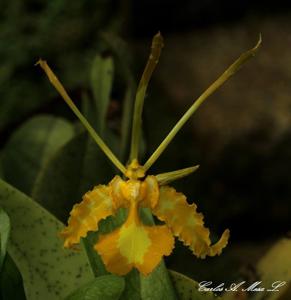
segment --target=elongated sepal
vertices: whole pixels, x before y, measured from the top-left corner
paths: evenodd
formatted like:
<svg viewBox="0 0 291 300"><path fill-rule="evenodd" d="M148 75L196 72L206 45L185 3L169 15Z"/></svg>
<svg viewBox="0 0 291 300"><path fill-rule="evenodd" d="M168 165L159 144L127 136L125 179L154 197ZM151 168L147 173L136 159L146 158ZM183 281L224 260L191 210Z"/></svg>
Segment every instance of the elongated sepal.
<svg viewBox="0 0 291 300"><path fill-rule="evenodd" d="M151 51L146 65L139 83L135 99L134 112L133 119L132 132L131 143L130 156L130 160L137 159L138 157L138 151L140 140L142 121L142 116L144 101L148 84L151 78L152 74L158 63L161 52L164 45L162 36L159 31L153 38L151 47Z"/></svg>
<svg viewBox="0 0 291 300"><path fill-rule="evenodd" d="M104 153L111 161L123 174L127 171L125 167L114 154L94 129L80 111L69 96L64 87L57 77L53 72L49 66L46 61L40 59L36 64L40 66L44 71L52 84L59 93L70 108L79 119L80 121L89 133L94 140Z"/></svg>
<svg viewBox="0 0 291 300"><path fill-rule="evenodd" d="M196 165L196 166L186 168L169 172L159 174L155 176L160 186L164 185L169 184L169 183L182 178L188 176L194 172L198 170L199 166L200 165Z"/></svg>

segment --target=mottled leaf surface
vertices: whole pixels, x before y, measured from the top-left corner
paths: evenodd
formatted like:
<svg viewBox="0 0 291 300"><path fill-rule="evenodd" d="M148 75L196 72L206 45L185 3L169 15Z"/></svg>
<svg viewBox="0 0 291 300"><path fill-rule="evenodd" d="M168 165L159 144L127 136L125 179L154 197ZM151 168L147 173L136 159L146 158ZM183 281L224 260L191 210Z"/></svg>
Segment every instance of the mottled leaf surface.
<svg viewBox="0 0 291 300"><path fill-rule="evenodd" d="M58 237L58 233L63 226L59 221L30 198L0 179L0 206L3 207L10 217L11 223L11 232L8 250L11 256L17 265L23 277L26 294L29 300L55 300L62 299L74 290L90 281L93 277L83 252L76 252L64 250L62 246L62 242Z"/></svg>
<svg viewBox="0 0 291 300"><path fill-rule="evenodd" d="M76 291L66 298L66 300L118 300L120 297L124 288L124 278L112 275L105 275L94 279L94 280L87 284L82 287Z"/></svg>

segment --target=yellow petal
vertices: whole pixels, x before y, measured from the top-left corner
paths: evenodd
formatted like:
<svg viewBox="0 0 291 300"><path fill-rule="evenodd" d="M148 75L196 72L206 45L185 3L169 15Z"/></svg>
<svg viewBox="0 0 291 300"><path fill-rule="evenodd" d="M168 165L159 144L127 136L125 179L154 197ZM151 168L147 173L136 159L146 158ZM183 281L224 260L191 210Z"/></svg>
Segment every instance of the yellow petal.
<svg viewBox="0 0 291 300"><path fill-rule="evenodd" d="M98 242L95 246L96 251L100 254L106 267L109 272L119 275L125 275L133 268L138 269L142 274L147 275L159 264L163 255L169 255L171 252L174 245L174 240L172 235L167 226L144 226L139 219L137 210L137 206L133 203L130 208L129 214L127 220L121 227L106 235L101 236Z"/></svg>
<svg viewBox="0 0 291 300"><path fill-rule="evenodd" d="M229 236L229 230L225 230L219 241L216 244L212 245L209 237L210 234L209 229L204 227L203 216L202 214L196 211L197 207L195 204L189 205L186 200L186 197L181 193L177 193L175 189L171 187L165 186L160 188L160 193L159 202L153 210L153 213L161 220L166 222L166 223L171 229L174 235L178 237L184 244L190 247L190 248L197 257L203 258L207 255L212 256L220 254L222 250L227 244Z"/></svg>
<svg viewBox="0 0 291 300"><path fill-rule="evenodd" d="M115 212L113 203L111 195L111 188L107 186L103 185L97 185L93 190L88 192L83 196L83 200L81 203L74 205L74 206L70 214L70 217L68 221L68 226L59 234L65 239L64 246L65 248L69 248L76 244L80 242L80 238L86 236L88 231L96 231L98 228L98 223L101 219L105 219L106 217L111 215Z"/></svg>

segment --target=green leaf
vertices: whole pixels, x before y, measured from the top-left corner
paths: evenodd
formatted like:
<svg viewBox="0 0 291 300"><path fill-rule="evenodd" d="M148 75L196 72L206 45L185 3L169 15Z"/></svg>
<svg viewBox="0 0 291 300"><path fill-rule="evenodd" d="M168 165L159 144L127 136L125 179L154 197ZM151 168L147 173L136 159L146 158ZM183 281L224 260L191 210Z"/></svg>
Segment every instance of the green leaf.
<svg viewBox="0 0 291 300"><path fill-rule="evenodd" d="M102 57L101 55L97 54L93 62L91 73L91 85L93 93L94 99L95 108L97 113L96 118L97 116L98 127L97 127L102 137L104 132L106 120L107 111L110 100L110 96L111 92L113 79L114 75L114 70L113 59L110 57Z"/></svg>
<svg viewBox="0 0 291 300"><path fill-rule="evenodd" d="M33 185L38 174L45 165L51 156L64 144L73 137L74 133L73 126L67 121L61 118L57 118L52 116L45 115L32 118L23 125L17 130L14 133L6 145L3 154L3 167L4 179L22 191L29 195L31 192Z"/></svg>
<svg viewBox="0 0 291 300"><path fill-rule="evenodd" d="M1 208L0 209L0 242L1 246L0 259L0 270L2 269L2 265L6 255L7 246L8 238L9 240L10 228L10 221L8 216L6 212Z"/></svg>
<svg viewBox="0 0 291 300"><path fill-rule="evenodd" d="M211 292L206 292L200 291L198 290L199 286L199 284L195 281L184 275L174 271L170 271L171 278L173 282L177 292L178 298L180 300L218 300L222 298L218 297Z"/></svg>
<svg viewBox="0 0 291 300"><path fill-rule="evenodd" d="M66 300L118 300L124 288L124 278L112 275L105 275L94 279L94 280L79 289L66 298Z"/></svg>
<svg viewBox="0 0 291 300"><path fill-rule="evenodd" d="M79 252L74 252L63 249L62 242L57 233L63 228L63 224L50 214L43 208L30 198L0 179L0 204L10 217L11 223L11 233L8 248L9 253L17 265L23 277L26 294L29 300L55 300L62 299L77 288L85 284L93 278L89 268L88 263L83 251Z"/></svg>
<svg viewBox="0 0 291 300"><path fill-rule="evenodd" d="M17 267L12 259L9 254L7 254L4 261L3 267L1 271L0 278L0 299L3 300L10 300L14 299L21 300L25 300L26 298L23 283L22 277Z"/></svg>

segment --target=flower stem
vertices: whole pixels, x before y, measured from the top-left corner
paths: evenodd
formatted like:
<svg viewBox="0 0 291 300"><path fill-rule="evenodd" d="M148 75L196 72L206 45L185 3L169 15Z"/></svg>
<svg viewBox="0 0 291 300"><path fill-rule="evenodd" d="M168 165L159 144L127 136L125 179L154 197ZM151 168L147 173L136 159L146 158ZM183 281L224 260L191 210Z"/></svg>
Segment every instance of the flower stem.
<svg viewBox="0 0 291 300"><path fill-rule="evenodd" d="M159 60L159 59L163 45L163 39L160 32L153 37L150 56L149 57L145 68L138 86L135 101L133 120L132 131L131 145L130 154L130 162L134 159L138 159L138 152L140 140L141 133L142 119L142 114L144 102L145 95L147 88L149 82L153 72Z"/></svg>
<svg viewBox="0 0 291 300"><path fill-rule="evenodd" d="M100 148L116 167L124 174L126 171L125 167L118 159L93 128L75 105L72 100L67 93L65 89L61 83L48 65L47 62L40 59L36 64L40 66L44 71L52 84L60 94L64 100L79 119L84 126Z"/></svg>
<svg viewBox="0 0 291 300"><path fill-rule="evenodd" d="M193 104L177 123L151 156L144 165L144 169L148 170L164 151L168 145L183 126L193 114L208 97L212 94L221 86L232 76L238 71L243 64L255 55L260 47L262 41L260 36L258 41L255 47L242 54L215 82L211 84Z"/></svg>

